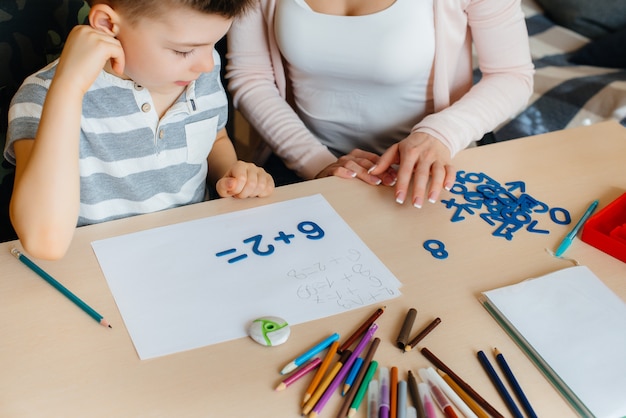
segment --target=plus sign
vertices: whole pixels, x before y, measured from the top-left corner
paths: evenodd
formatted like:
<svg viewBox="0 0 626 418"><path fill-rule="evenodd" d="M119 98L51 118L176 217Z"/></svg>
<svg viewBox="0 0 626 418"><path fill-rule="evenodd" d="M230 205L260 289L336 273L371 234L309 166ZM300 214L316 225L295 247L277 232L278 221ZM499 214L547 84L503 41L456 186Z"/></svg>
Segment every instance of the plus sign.
<svg viewBox="0 0 626 418"><path fill-rule="evenodd" d="M276 237L273 239L276 241L282 241L287 244L290 244L290 240L296 236L293 234L286 234L282 231L280 231Z"/></svg>

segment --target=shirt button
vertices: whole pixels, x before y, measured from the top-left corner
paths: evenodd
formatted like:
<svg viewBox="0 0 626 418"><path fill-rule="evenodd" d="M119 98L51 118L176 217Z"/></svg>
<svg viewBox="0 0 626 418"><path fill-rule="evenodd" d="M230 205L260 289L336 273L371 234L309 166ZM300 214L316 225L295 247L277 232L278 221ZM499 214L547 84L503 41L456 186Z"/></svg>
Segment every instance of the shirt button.
<svg viewBox="0 0 626 418"><path fill-rule="evenodd" d="M151 107L149 103L145 103L141 106L141 110L146 113L150 111L151 109Z"/></svg>
<svg viewBox="0 0 626 418"><path fill-rule="evenodd" d="M163 139L164 135L164 130L161 129L159 132L159 138L162 139Z"/></svg>
<svg viewBox="0 0 626 418"><path fill-rule="evenodd" d="M134 83L134 86L135 90L139 91L143 90L143 86L140 85L136 83Z"/></svg>

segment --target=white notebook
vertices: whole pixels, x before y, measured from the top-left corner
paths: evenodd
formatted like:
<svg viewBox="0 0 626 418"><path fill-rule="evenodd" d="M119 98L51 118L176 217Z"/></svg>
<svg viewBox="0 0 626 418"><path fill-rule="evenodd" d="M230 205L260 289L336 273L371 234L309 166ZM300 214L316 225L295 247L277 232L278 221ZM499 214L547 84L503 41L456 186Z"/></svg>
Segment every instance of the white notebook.
<svg viewBox="0 0 626 418"><path fill-rule="evenodd" d="M594 416L600 418L626 417L626 304L585 266L576 266L557 271L538 278L526 280L517 284L483 292L480 299L485 307L581 416Z"/></svg>

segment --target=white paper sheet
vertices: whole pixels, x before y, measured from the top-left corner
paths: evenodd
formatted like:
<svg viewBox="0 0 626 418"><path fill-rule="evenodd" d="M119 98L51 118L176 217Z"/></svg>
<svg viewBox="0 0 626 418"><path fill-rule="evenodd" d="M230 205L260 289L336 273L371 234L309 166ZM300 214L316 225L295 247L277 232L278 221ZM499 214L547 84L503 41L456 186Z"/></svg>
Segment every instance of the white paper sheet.
<svg viewBox="0 0 626 418"><path fill-rule="evenodd" d="M293 325L381 302L399 296L401 283L369 249L320 194L307 197L93 242L93 248L140 358L145 359L174 353L246 336L249 323L256 318L269 315L282 317Z"/></svg>
<svg viewBox="0 0 626 418"><path fill-rule="evenodd" d="M597 418L626 416L626 304L602 282L585 265L563 269L539 278L527 280L517 284L484 292L491 305L497 308L500 312L563 382Z"/></svg>

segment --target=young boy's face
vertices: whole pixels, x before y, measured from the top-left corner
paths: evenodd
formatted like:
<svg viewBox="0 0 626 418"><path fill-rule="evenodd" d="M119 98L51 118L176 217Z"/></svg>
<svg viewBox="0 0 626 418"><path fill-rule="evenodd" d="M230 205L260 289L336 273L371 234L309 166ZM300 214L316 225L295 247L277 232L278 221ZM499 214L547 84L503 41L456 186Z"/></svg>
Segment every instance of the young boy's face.
<svg viewBox="0 0 626 418"><path fill-rule="evenodd" d="M177 94L188 84L199 77L201 73L209 72L215 67L212 55L214 46L226 33L233 20L214 14L203 13L186 7L179 7L168 11L155 18L147 17L139 18L137 22L131 22L123 19L117 37L123 47L125 56L124 74L153 93L170 94Z"/></svg>

